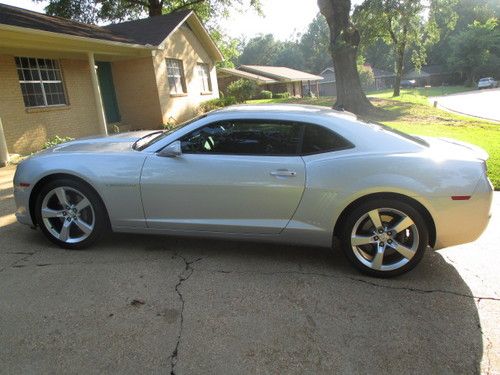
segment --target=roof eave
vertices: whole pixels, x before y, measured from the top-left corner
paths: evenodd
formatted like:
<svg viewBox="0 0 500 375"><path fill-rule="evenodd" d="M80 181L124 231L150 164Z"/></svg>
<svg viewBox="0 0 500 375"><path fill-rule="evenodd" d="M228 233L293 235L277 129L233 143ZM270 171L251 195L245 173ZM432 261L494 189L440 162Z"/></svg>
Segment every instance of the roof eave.
<svg viewBox="0 0 500 375"><path fill-rule="evenodd" d="M123 42L113 41L102 39L78 36L73 35L42 30L10 25L0 24L0 30L20 32L26 34L31 34L39 36L41 35L49 37L53 37L58 38L75 41L79 41L90 42L105 45L118 47L122 47L141 50L154 50L158 48L150 45L145 45L129 43Z"/></svg>

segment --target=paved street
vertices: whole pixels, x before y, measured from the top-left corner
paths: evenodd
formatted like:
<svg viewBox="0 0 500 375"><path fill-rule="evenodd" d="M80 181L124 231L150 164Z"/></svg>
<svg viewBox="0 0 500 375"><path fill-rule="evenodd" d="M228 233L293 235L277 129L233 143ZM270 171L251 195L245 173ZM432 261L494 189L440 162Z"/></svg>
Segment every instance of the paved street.
<svg viewBox="0 0 500 375"><path fill-rule="evenodd" d="M500 121L500 88L490 89L476 90L452 95L429 98L432 103L437 99L439 107L464 114L491 120Z"/></svg>
<svg viewBox="0 0 500 375"><path fill-rule="evenodd" d="M500 374L500 195L496 192L494 216L486 233L474 243L427 254L419 267L409 274L396 279L382 280L365 277L353 270L339 252L323 249L237 242L123 235L111 235L96 247L85 251L66 251L50 245L41 234L15 222L11 182L13 167L0 169L0 373L11 374L40 373L159 373L192 374L328 374L336 373L439 374Z"/></svg>

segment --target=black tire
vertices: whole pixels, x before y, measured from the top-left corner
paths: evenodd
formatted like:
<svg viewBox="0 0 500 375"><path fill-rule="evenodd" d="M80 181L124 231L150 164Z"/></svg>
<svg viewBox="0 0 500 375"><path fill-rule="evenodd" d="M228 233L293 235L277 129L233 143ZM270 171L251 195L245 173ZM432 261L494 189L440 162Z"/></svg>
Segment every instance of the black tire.
<svg viewBox="0 0 500 375"><path fill-rule="evenodd" d="M45 236L53 243L63 248L75 250L87 248L96 242L109 228L106 210L98 194L90 187L86 184L69 178L64 178L51 181L44 185L40 190L35 202L35 216L36 222ZM70 223L71 228L67 232L79 233L80 231L82 240L68 238L72 242L63 241L55 236L53 232L57 231L57 225L65 225L65 220L71 221L66 214L64 217L56 217L44 220L42 213L42 205L45 199L52 202L51 205L60 204L58 199L54 201L54 195L53 190L60 188L65 189L70 192L64 195L68 198L68 203L76 204L79 196L86 198L90 204L81 211L89 218L92 214L93 219L89 219L88 222L93 224L92 229L89 233L85 233L78 228L76 224ZM64 210L64 208L55 207L54 210ZM74 202L70 201L73 195ZM83 219L79 216L78 212L78 219Z"/></svg>
<svg viewBox="0 0 500 375"><path fill-rule="evenodd" d="M342 249L348 260L361 272L371 276L384 278L397 276L407 272L414 268L421 260L429 243L429 235L428 228L421 214L411 204L393 199L375 199L361 204L352 210L347 216L342 224L342 228L339 237ZM381 218L382 228L388 228L379 234L375 229L370 213ZM396 230L390 230L391 228L400 229L396 224L403 222L405 216L412 220L404 223L413 222L410 226L396 233ZM363 242L369 237L369 243L358 245L353 245L352 233ZM376 256L380 255L381 262L376 262ZM378 216L372 213L379 212ZM402 252L408 256L403 256Z"/></svg>

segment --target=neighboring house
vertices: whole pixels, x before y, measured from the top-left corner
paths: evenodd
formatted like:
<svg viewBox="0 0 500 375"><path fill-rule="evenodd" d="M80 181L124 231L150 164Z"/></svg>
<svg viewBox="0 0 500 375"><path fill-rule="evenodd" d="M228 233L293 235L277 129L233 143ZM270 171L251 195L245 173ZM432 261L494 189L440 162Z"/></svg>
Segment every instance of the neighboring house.
<svg viewBox="0 0 500 375"><path fill-rule="evenodd" d="M362 87L367 90L380 90L393 87L392 86L395 78L395 74L378 68L374 68L370 66L373 72L374 76L374 81L373 85L367 86ZM319 92L320 96L336 96L336 82L334 68L332 67L327 67L319 74L325 79L319 83Z"/></svg>
<svg viewBox="0 0 500 375"><path fill-rule="evenodd" d="M322 77L286 67L247 65L242 65L235 69L227 68L220 68L218 71L218 80L221 91L225 92L229 84L242 78L256 82L260 86L262 90L267 90L275 93L273 94L287 92L293 97L301 97L311 91L315 91L317 82L323 79ZM302 89L305 82L306 84L306 89Z"/></svg>
<svg viewBox="0 0 500 375"><path fill-rule="evenodd" d="M224 58L196 15L190 11L181 11L166 15L100 27L81 23L0 4L0 116L9 152L24 154L40 149L46 140L56 135L76 137L107 133L113 123L123 129L155 129L169 123L178 123L195 115L198 105L203 101L218 97L215 63Z"/></svg>
<svg viewBox="0 0 500 375"><path fill-rule="evenodd" d="M454 81L454 74L446 70L444 66L440 65L429 65L427 66L422 66L420 70L415 69L403 75L403 80L415 80L417 86L438 86L450 84Z"/></svg>

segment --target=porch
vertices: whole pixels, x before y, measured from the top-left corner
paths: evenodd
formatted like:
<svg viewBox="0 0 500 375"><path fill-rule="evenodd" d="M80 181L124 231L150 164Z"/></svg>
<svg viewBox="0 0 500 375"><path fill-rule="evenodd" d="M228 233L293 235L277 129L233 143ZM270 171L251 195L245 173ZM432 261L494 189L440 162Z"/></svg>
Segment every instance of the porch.
<svg viewBox="0 0 500 375"><path fill-rule="evenodd" d="M9 153L26 154L40 149L46 141L56 135L62 136L77 137L108 133L113 128L113 124L119 124L126 128L136 117L137 108L142 103L137 99L139 90L144 89L144 80L151 91L155 91L152 57L154 47L57 33L1 24L0 29L0 73L2 77L0 109L0 163L5 162Z"/></svg>

